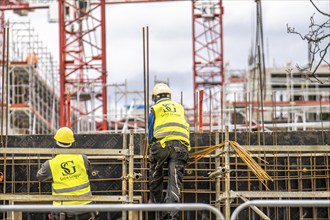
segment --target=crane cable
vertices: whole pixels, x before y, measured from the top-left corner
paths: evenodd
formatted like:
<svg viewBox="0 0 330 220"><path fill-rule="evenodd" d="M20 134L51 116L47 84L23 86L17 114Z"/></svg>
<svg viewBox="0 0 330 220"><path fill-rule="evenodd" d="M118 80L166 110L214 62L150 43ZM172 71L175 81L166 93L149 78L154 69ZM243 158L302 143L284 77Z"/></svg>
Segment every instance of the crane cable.
<svg viewBox="0 0 330 220"><path fill-rule="evenodd" d="M234 141L229 141L229 145L233 148L236 154L241 158L244 163L255 175L259 180L266 188L268 191L267 183L269 180L273 182L273 179L267 173L252 157L256 157L262 161L268 164L268 162L264 160L257 156L251 154L248 150L244 149L241 145ZM194 163L195 163L207 155L211 153L217 149L224 148L225 144L224 142L221 143L213 146L209 146L201 150L191 153L190 152L189 158L194 160L192 162L188 163L187 167L188 166ZM219 154L220 155L225 154L225 150Z"/></svg>

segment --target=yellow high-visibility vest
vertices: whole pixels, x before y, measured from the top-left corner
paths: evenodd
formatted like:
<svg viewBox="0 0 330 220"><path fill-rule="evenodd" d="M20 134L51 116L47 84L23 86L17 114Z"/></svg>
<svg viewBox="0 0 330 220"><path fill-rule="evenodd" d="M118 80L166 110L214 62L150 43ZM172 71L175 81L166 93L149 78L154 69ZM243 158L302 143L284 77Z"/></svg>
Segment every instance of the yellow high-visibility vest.
<svg viewBox="0 0 330 220"><path fill-rule="evenodd" d="M52 188L52 195L78 195L76 196L85 195L91 195L90 183L84 162L83 156L79 154L60 154L55 157L49 161L50 167L52 174L53 179ZM87 204L92 201L78 201L53 201L53 205L62 205Z"/></svg>
<svg viewBox="0 0 330 220"><path fill-rule="evenodd" d="M26 62L29 64L37 64L38 62L38 58L36 54L34 53L30 53L26 58Z"/></svg>
<svg viewBox="0 0 330 220"><path fill-rule="evenodd" d="M158 140L162 146L165 147L165 141L177 140L185 142L186 145L189 151L190 149L190 143L189 136L190 134L189 129L189 125L186 121L184 113L184 109L183 106L177 103L170 100L166 100L158 103L152 107L155 115L154 128L154 132L153 136Z"/></svg>

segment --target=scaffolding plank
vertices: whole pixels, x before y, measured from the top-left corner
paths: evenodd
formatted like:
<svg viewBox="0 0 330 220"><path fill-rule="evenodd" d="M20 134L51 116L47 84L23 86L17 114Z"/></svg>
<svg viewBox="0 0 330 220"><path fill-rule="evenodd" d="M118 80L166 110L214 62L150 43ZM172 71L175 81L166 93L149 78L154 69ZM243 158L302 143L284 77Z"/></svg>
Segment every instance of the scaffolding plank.
<svg viewBox="0 0 330 220"><path fill-rule="evenodd" d="M97 155L128 155L128 150L122 149L96 149L68 148L70 149L64 148L14 148L0 148L0 153L5 154L76 154Z"/></svg>
<svg viewBox="0 0 330 220"><path fill-rule="evenodd" d="M237 192L232 192L231 197L236 197L239 195L241 195L247 198L260 198L258 199L265 198L274 198L278 199L283 198L330 198L330 192L328 191L312 191L308 192L304 191L296 192L280 192L268 191L270 192L262 191L241 191Z"/></svg>
<svg viewBox="0 0 330 220"><path fill-rule="evenodd" d="M330 150L329 146L325 145L266 145L260 146L256 145L254 146L241 146L245 149L251 152L254 151L277 152L330 152Z"/></svg>
<svg viewBox="0 0 330 220"><path fill-rule="evenodd" d="M1 201L6 201L25 202L29 202L29 203L38 201L40 202L53 201L57 201L82 200L89 200L99 202L128 202L128 197L126 196L115 196L117 195L109 196L100 196L96 195L90 196L63 196L43 195L30 195L10 194L5 194L1 196ZM136 196L135 195L134 200L140 200L141 198L140 196Z"/></svg>

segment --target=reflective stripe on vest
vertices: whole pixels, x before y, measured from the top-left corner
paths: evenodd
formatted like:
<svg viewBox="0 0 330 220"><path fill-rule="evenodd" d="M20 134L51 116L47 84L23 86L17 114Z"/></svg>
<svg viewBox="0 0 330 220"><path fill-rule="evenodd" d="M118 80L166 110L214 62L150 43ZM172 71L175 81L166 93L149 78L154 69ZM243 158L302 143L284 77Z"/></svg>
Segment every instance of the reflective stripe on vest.
<svg viewBox="0 0 330 220"><path fill-rule="evenodd" d="M190 150L189 131L189 125L185 119L184 110L183 106L177 103L170 100L166 100L158 103L152 107L155 115L154 129L154 133L153 135L156 139L160 140L162 147L165 147L165 142L172 140L179 140L184 142L187 146L188 150Z"/></svg>
<svg viewBox="0 0 330 220"><path fill-rule="evenodd" d="M49 161L50 167L52 174L53 179L52 190L52 195L75 195L79 196L86 195L91 195L90 183L84 162L83 156L79 154L61 154L56 156L56 157ZM82 201L76 200L78 201L54 201L53 204L55 205L66 204L64 205L79 204L87 204L92 201Z"/></svg>

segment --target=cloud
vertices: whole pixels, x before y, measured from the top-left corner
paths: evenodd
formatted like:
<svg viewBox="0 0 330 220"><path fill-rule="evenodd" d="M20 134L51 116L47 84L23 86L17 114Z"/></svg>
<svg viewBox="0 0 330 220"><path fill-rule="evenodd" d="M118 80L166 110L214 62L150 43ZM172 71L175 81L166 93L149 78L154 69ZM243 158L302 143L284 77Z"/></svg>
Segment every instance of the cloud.
<svg viewBox="0 0 330 220"><path fill-rule="evenodd" d="M325 21L325 17L320 15L309 1L266 0L268 1L262 1L262 17L264 38L266 58L269 62L268 65L273 65L273 60L275 60L278 66L285 66L287 62L292 61L295 63L305 63L307 59L307 47L306 42L302 41L297 35L288 34L286 28L287 23L303 33L307 33L310 22L310 17L315 13L320 22ZM235 0L237 1L224 1L225 14L224 15L224 57L227 62L230 62L232 68L245 68L247 65L247 58L251 48L255 44L256 34L256 5L254 1ZM314 0L315 4L322 10L329 13L330 5L329 1L319 0Z"/></svg>
<svg viewBox="0 0 330 220"><path fill-rule="evenodd" d="M149 58L150 70L153 72L165 73L166 72L177 72L183 69L191 69L192 63L191 21L190 18L189 2L173 3L128 4L120 6L116 5L108 7L107 20L107 24L109 60L108 63L109 71L113 73L116 78L117 72L126 72L131 77L136 75L143 70L143 42L142 27L149 28Z"/></svg>

